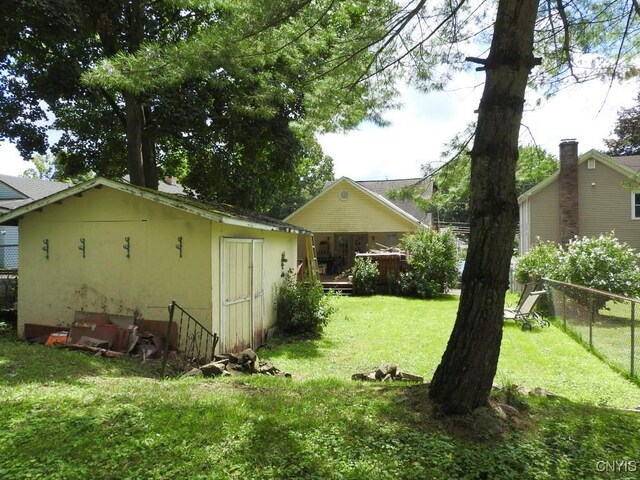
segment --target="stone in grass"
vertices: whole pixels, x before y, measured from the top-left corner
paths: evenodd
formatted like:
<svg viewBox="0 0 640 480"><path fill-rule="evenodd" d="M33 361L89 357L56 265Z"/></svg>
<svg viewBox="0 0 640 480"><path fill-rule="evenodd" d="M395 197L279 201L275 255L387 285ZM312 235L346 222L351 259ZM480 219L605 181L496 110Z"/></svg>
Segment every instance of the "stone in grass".
<svg viewBox="0 0 640 480"><path fill-rule="evenodd" d="M545 398L554 399L560 398L560 396L558 395L548 391L540 387L537 387L527 393L529 396L533 396Z"/></svg>
<svg viewBox="0 0 640 480"><path fill-rule="evenodd" d="M208 377L213 377L222 375L226 368L226 364L219 362L212 362L200 367L200 369L202 372L203 376Z"/></svg>
<svg viewBox="0 0 640 480"><path fill-rule="evenodd" d="M238 357L232 353L222 353L224 354L216 355L214 357L214 361L225 361L228 363L238 363Z"/></svg>
<svg viewBox="0 0 640 480"><path fill-rule="evenodd" d="M471 413L473 428L478 436L483 437L492 437L500 435L504 430L505 426L504 419L507 417L503 410L497 410L490 407L478 407Z"/></svg>
<svg viewBox="0 0 640 480"><path fill-rule="evenodd" d="M203 376L203 372L198 368L194 368L189 371L183 374L183 376L188 377L198 377Z"/></svg>

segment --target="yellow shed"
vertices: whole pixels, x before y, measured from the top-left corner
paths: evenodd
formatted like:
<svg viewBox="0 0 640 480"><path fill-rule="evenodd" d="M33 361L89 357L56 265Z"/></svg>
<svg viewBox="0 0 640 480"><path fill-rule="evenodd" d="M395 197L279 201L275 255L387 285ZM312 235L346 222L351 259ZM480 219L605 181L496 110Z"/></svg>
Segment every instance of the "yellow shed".
<svg viewBox="0 0 640 480"><path fill-rule="evenodd" d="M102 178L97 178L16 209L0 218L0 224L19 226L18 332L23 336L25 324L69 326L77 312L103 312L115 315L137 316L148 320L168 321L168 304L174 300L201 323L219 336L218 352L237 351L250 346L255 348L263 342L268 329L275 324L274 292L283 271L297 263L297 236L305 232L284 222L240 211L227 206L211 206L180 195L172 195Z"/></svg>
<svg viewBox="0 0 640 480"><path fill-rule="evenodd" d="M383 247L395 247L405 233L414 232L419 226L431 226L431 217L409 201L389 199L389 191L415 186L421 189L423 197L427 198L431 195L432 187L430 180L422 178L394 180L370 181L354 181L346 177L342 177L326 186L322 192L287 217L284 221L299 225L314 234L321 273L338 274L352 266L356 253ZM300 241L298 254L301 258L305 255L304 244Z"/></svg>

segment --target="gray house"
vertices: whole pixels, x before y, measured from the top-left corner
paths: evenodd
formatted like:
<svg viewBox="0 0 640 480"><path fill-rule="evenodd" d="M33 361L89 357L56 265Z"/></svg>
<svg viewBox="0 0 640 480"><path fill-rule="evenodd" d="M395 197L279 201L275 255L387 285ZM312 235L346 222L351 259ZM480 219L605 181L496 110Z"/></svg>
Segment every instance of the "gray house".
<svg viewBox="0 0 640 480"><path fill-rule="evenodd" d="M595 150L578 155L578 141L565 139L560 146L560 169L525 193L519 198L520 214L520 253L524 254L539 241L550 241L565 244L575 236L591 237L614 231L618 238L640 252L640 156L611 157Z"/></svg>
<svg viewBox="0 0 640 480"><path fill-rule="evenodd" d="M71 186L70 184L23 177L18 177L0 174L0 215L13 210L19 207L63 190ZM5 270L15 270L18 266L18 226L3 226L0 232L0 269Z"/></svg>

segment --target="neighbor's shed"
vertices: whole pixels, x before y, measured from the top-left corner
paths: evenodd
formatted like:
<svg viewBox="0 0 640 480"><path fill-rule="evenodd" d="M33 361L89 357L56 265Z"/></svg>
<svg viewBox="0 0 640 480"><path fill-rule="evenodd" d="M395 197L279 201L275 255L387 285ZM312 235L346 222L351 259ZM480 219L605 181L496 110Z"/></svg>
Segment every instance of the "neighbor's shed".
<svg viewBox="0 0 640 480"><path fill-rule="evenodd" d="M20 334L24 334L25 324L70 326L76 312L104 312L116 315L141 316L148 320L168 321L168 304L174 300L204 325L220 336L218 351L237 351L250 346L255 348L263 342L267 331L275 322L274 294L283 270L297 264L297 236L306 232L289 224L222 205L211 206L180 195L172 195L102 178L97 178L16 209L0 218L0 225L20 225L19 247L18 322Z"/></svg>

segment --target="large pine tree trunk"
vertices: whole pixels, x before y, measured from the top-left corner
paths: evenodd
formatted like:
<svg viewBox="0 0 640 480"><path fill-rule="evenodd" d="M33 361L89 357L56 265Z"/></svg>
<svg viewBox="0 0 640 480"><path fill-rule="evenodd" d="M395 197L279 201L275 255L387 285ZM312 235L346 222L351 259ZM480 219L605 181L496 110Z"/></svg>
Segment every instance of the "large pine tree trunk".
<svg viewBox="0 0 640 480"><path fill-rule="evenodd" d="M143 131L145 123L143 108L138 98L130 92L123 92L125 104L127 151L127 166L131 183L140 186L146 186L143 150ZM127 3L126 20L128 25L127 32L127 49L130 54L136 53L142 43L144 36L144 8L142 0L133 0Z"/></svg>
<svg viewBox="0 0 640 480"><path fill-rule="evenodd" d="M155 145L156 137L152 119L152 112L150 107L146 106L143 108L144 118L144 126L142 132L142 148L143 166L145 185L148 188L158 190L158 176L157 161Z"/></svg>
<svg viewBox="0 0 640 480"><path fill-rule="evenodd" d="M526 85L534 61L533 54L533 31L539 0L500 0L491 48L486 63L486 81L480 106L474 145L471 155L471 229L468 253L462 278L462 292L455 325L445 352L432 380L429 395L444 413L466 413L487 404L496 371L502 338L503 310L518 214L515 181L515 172L518 155L518 137L523 108Z"/></svg>
<svg viewBox="0 0 640 480"><path fill-rule="evenodd" d="M141 106L133 94L125 92L123 95L125 102L126 124L127 152L127 165L131 183L135 185L145 186L145 178L143 165L142 142L142 133L144 120Z"/></svg>

